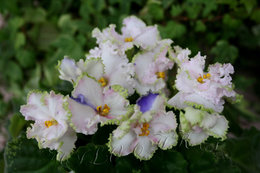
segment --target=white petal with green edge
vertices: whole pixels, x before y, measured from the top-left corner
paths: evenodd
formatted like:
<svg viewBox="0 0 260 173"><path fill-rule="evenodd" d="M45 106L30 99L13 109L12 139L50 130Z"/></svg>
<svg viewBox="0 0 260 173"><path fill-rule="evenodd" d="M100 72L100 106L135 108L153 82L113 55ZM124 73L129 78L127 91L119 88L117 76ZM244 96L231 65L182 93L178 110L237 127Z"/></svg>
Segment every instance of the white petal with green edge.
<svg viewBox="0 0 260 173"><path fill-rule="evenodd" d="M112 90L107 90L104 94L104 104L107 104L110 108L109 115L110 115L117 119L121 119L123 115L125 115L127 112L127 106L129 105L129 101L122 96L117 92L111 89Z"/></svg>
<svg viewBox="0 0 260 173"><path fill-rule="evenodd" d="M59 138L60 145L58 149L57 149L58 151L57 160L62 161L63 161L69 158L72 152L75 147L75 143L77 139L76 133L74 132L72 128L69 128L62 138L60 140Z"/></svg>
<svg viewBox="0 0 260 173"><path fill-rule="evenodd" d="M159 147L164 150L172 148L172 147L177 145L178 139L178 135L175 131L171 131L167 133L160 132L154 135L154 137L159 141L157 142Z"/></svg>
<svg viewBox="0 0 260 173"><path fill-rule="evenodd" d="M154 116L153 120L149 123L152 129L152 133L156 134L160 132L164 132L175 131L177 127L177 124L175 116L173 112L171 111L168 112L160 113L155 116Z"/></svg>
<svg viewBox="0 0 260 173"><path fill-rule="evenodd" d="M128 64L124 63L117 65L117 69L113 69L115 70L114 72L110 74L109 79L109 84L112 85L120 85L128 90L128 92L130 95L134 93L134 91L135 81L133 77L135 72L134 73L134 68L133 64L129 63Z"/></svg>
<svg viewBox="0 0 260 173"><path fill-rule="evenodd" d="M81 75L81 71L80 70L77 66L75 62L76 61L67 57L65 57L58 65L58 69L60 73L59 78L63 80L66 80L71 82L75 82L77 79L77 77Z"/></svg>
<svg viewBox="0 0 260 173"><path fill-rule="evenodd" d="M27 121L28 120L44 120L48 119L48 116L47 116L49 113L47 108L42 101L43 93L36 91L28 94L28 98L27 105L22 105L20 111Z"/></svg>
<svg viewBox="0 0 260 173"><path fill-rule="evenodd" d="M209 133L215 137L220 138L222 138L223 141L226 137L226 133L228 128L228 122L224 116L222 116L218 115L217 117L217 121L215 125L207 131L211 132Z"/></svg>
<svg viewBox="0 0 260 173"><path fill-rule="evenodd" d="M134 151L134 155L141 160L149 160L153 155L157 148L157 145L153 143L152 142L149 138L150 137L144 136L140 136L142 137L138 137Z"/></svg>
<svg viewBox="0 0 260 173"><path fill-rule="evenodd" d="M47 107L48 107L49 115L53 117L55 120L59 121L61 120L66 121L68 118L68 112L64 109L63 105L66 100L63 95L59 94L55 94L52 90L50 93L51 94L45 94L44 97L44 101Z"/></svg>
<svg viewBox="0 0 260 173"><path fill-rule="evenodd" d="M76 85L72 93L73 97L76 98L80 95L82 95L85 97L86 101L86 102L90 102L95 108L98 106L103 105L102 96L103 98L102 93L103 91L99 83L95 80L87 76L82 76Z"/></svg>
<svg viewBox="0 0 260 173"><path fill-rule="evenodd" d="M184 115L187 121L190 121L188 122L192 125L198 124L197 123L201 122L204 117L206 113L206 112L196 109L195 109L191 107L187 107L186 109L185 107L185 113Z"/></svg>
<svg viewBox="0 0 260 173"><path fill-rule="evenodd" d="M86 134L86 135L90 134L94 134L97 130L97 122L93 123L92 121L95 116L97 116L97 115L94 109L86 105L79 103L72 99L69 99L68 102L69 103L68 107L72 114L71 119L72 126L76 132Z"/></svg>
<svg viewBox="0 0 260 173"><path fill-rule="evenodd" d="M123 137L119 138L114 137L112 134L109 139L110 140L108 145L111 153L112 153L118 156L124 156L129 154L133 152L133 148L132 146L134 141L136 137L136 134L134 132L130 131L131 132L126 133Z"/></svg>
<svg viewBox="0 0 260 173"><path fill-rule="evenodd" d="M184 139L186 139L192 147L193 146L198 145L202 143L208 138L208 134L203 131L198 132L194 131L190 131L189 133L185 134L184 135Z"/></svg>
<svg viewBox="0 0 260 173"><path fill-rule="evenodd" d="M87 73L89 76L93 77L98 80L102 77L103 77L104 73L104 65L101 59L99 58L89 58L91 59L87 59L85 63L84 62L84 66L81 61L81 65L79 65L79 66L82 71L83 72Z"/></svg>

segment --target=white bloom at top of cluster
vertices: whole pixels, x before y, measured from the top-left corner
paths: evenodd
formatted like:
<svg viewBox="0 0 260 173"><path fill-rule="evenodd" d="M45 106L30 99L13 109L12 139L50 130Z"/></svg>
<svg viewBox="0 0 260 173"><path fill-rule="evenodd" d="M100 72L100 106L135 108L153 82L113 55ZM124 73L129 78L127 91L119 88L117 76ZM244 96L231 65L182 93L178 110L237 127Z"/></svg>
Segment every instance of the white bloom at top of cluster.
<svg viewBox="0 0 260 173"><path fill-rule="evenodd" d="M117 33L115 30L115 25L111 25L107 28L101 31L97 28L93 29L92 36L97 39L97 43L99 44L103 43L107 41L111 41L115 46L118 52L123 53L127 50L133 48L133 46L136 46L146 50L150 50L154 48L157 44L158 40L160 40L161 39L156 25L154 26L146 26L146 24L141 20L134 16L126 17L123 21L123 26L121 30L122 34Z"/></svg>

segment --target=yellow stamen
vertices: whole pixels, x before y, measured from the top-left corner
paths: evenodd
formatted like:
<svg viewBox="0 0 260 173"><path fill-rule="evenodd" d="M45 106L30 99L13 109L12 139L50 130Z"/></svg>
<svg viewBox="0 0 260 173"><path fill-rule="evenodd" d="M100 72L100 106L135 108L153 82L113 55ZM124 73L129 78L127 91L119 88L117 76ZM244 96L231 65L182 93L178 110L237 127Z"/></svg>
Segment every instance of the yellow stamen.
<svg viewBox="0 0 260 173"><path fill-rule="evenodd" d="M210 73L207 73L206 76L208 78L210 78L211 77Z"/></svg>
<svg viewBox="0 0 260 173"><path fill-rule="evenodd" d="M149 128L149 124L147 123L143 123L143 127L141 129L142 133L138 135L141 136L148 136L150 132L148 129Z"/></svg>
<svg viewBox="0 0 260 173"><path fill-rule="evenodd" d="M97 81L102 84L100 85L103 87L105 87L106 86L108 81L103 77L102 77Z"/></svg>
<svg viewBox="0 0 260 173"><path fill-rule="evenodd" d="M131 37L126 37L124 41L127 42L132 42L133 40L133 38Z"/></svg>
<svg viewBox="0 0 260 173"><path fill-rule="evenodd" d="M203 82L204 84L203 78L201 76L197 78L197 81L202 84Z"/></svg>
<svg viewBox="0 0 260 173"><path fill-rule="evenodd" d="M165 77L165 72L158 72L156 73L157 77L157 78L161 78L164 79Z"/></svg>
<svg viewBox="0 0 260 173"><path fill-rule="evenodd" d="M208 77L204 74L203 77L205 79Z"/></svg>
<svg viewBox="0 0 260 173"><path fill-rule="evenodd" d="M105 104L103 109L102 110L102 106L97 106L97 108L96 108L99 115L104 116L108 115L110 110L110 107L106 104Z"/></svg>
<svg viewBox="0 0 260 173"><path fill-rule="evenodd" d="M56 120L52 119L53 120L48 120L44 122L45 126L48 128L51 126L59 124L58 123Z"/></svg>

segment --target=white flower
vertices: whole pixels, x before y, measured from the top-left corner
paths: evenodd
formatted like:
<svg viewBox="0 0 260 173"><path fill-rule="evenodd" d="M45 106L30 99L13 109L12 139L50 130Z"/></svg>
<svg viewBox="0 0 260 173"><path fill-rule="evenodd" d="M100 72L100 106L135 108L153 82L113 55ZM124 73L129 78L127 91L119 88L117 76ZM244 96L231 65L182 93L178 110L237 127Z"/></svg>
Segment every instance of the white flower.
<svg viewBox="0 0 260 173"><path fill-rule="evenodd" d="M163 40L158 43L158 46L154 49L150 51L145 51L136 55L133 61L135 66L136 78L136 89L139 94L144 95L150 92L157 92L165 88L166 82L165 84L165 79L167 79L167 70L171 69L173 66L173 62L168 58L166 56L172 42L171 40Z"/></svg>
<svg viewBox="0 0 260 173"><path fill-rule="evenodd" d="M40 147L54 149L58 151L57 160L63 160L67 159L75 146L74 144L76 140L76 134L72 131L67 122L69 114L67 110L63 107L66 102L66 98L58 94L58 95L51 91L50 94L46 93L36 92L32 92L28 95L28 99L27 104L22 106L20 111L26 120L31 120L35 122L27 130L27 138L35 138L38 142Z"/></svg>
<svg viewBox="0 0 260 173"><path fill-rule="evenodd" d="M72 83L76 82L77 78L82 74L82 72L76 63L74 59L71 59L68 57L66 55L62 61L59 61L58 66L59 74L60 72L59 78L63 80L66 80Z"/></svg>
<svg viewBox="0 0 260 173"><path fill-rule="evenodd" d="M188 55L191 53L187 50L182 50L177 56L177 62L180 67L176 78L176 82L175 86L179 91L174 97L169 100L169 104L178 108L182 109L190 105L204 108L208 110L219 112L223 111L224 97L235 98L236 94L233 90L230 74L234 73L234 70L231 64L219 64L209 65L208 72L204 72L205 60L205 56L201 56L199 52L194 58L189 59Z"/></svg>
<svg viewBox="0 0 260 173"><path fill-rule="evenodd" d="M167 149L171 148L177 144L178 135L175 131L177 126L177 123L173 112L165 112L164 100L160 95L156 94L149 93L148 95L142 97L138 100L133 114L130 118L123 121L117 129L113 131L113 133L110 137L108 145L112 154L119 156L124 156L129 154L133 152L136 157L142 160L147 160L151 158L158 146L162 149Z"/></svg>
<svg viewBox="0 0 260 173"><path fill-rule="evenodd" d="M100 75L93 75L93 73L87 72L89 75L94 77L101 83L103 87L117 85L119 85L123 87L128 90L128 92L131 96L134 92L135 81L133 77L135 73L134 71L134 67L133 63L129 63L127 58L126 55L121 55L116 52L114 48L112 42L108 41L99 45L99 48L96 48L90 51L90 55L87 56L87 65L91 59L96 58L100 58L99 64L103 64L103 69L100 68L94 71ZM86 70L84 71L87 71L87 67ZM94 69L94 64L93 67Z"/></svg>
<svg viewBox="0 0 260 173"><path fill-rule="evenodd" d="M155 47L157 43L158 40L160 40L160 36L158 31L157 26L146 26L146 24L141 20L134 16L129 16L131 17L128 17L123 20L122 35L118 34L115 30L115 25L110 25L109 28L104 29L102 32L99 29L95 28L92 33L92 36L96 38L98 44L103 43L109 40L110 41L114 44L116 45L117 49L120 53L124 52L129 49L131 49L134 45L143 49L149 50Z"/></svg>
<svg viewBox="0 0 260 173"><path fill-rule="evenodd" d="M183 139L188 142L191 146L198 145L202 143L210 136L212 136L216 138L221 138L221 140L225 140L228 127L228 122L225 117L216 113L211 114L207 113L209 112L203 111L189 107L185 108L185 113L181 112L180 117L180 131Z"/></svg>
<svg viewBox="0 0 260 173"><path fill-rule="evenodd" d="M117 123L117 121L121 119L123 115L127 114L127 107L130 103L123 97L120 92L116 92L117 89L120 90L120 88L108 88L104 89L99 82L91 78L86 76L82 76L82 78L78 82L75 87L72 93L72 97L68 101L70 110L72 115L71 120L72 125L75 131L81 133L88 135L89 134L94 134L97 130L97 124L100 123L104 124L111 123Z"/></svg>

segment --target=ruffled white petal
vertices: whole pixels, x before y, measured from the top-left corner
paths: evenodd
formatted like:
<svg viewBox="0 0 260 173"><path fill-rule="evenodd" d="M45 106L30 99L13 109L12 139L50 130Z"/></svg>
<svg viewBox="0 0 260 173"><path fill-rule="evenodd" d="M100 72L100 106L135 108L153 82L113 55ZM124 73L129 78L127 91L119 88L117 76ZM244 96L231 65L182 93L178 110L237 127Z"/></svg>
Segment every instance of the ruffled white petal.
<svg viewBox="0 0 260 173"><path fill-rule="evenodd" d="M85 97L86 101L86 102L90 102L95 108L98 106L103 105L103 99L102 95L103 91L100 84L98 82L91 78L87 76L83 76L78 82L74 89L72 93L73 97L76 98L80 95L82 95Z"/></svg>
<svg viewBox="0 0 260 173"><path fill-rule="evenodd" d="M136 142L136 146L134 150L134 155L138 158L142 160L149 160L153 155L157 148L157 145L152 143L152 142L149 137L145 136L142 136L138 138Z"/></svg>
<svg viewBox="0 0 260 173"><path fill-rule="evenodd" d="M155 47L157 43L160 38L159 32L157 28L157 26L149 26L142 30L142 32L134 37L134 43L138 46L142 47L144 49L150 49Z"/></svg>
<svg viewBox="0 0 260 173"><path fill-rule="evenodd" d="M116 92L111 89L112 90L106 90L108 91L104 92L104 104L107 104L110 108L109 116L114 117L112 118L118 119L120 120L124 114L125 115L127 112L127 107L129 104L128 100L127 100L117 92Z"/></svg>
<svg viewBox="0 0 260 173"><path fill-rule="evenodd" d="M72 130L74 129L69 128L67 132L63 135L63 137L59 139L59 142L60 144L57 150L58 150L57 159L57 160L62 161L63 161L69 158L72 152L75 147L75 143L77 139L76 133Z"/></svg>
<svg viewBox="0 0 260 173"><path fill-rule="evenodd" d="M154 116L153 120L149 123L152 128L151 131L154 134L156 134L160 132L164 132L175 131L177 127L177 124L175 116L173 112L172 111L168 111L170 112L159 113L155 116Z"/></svg>
<svg viewBox="0 0 260 173"><path fill-rule="evenodd" d="M88 59L84 62L85 61L81 60L78 62L77 63L78 67L80 68L83 73L87 73L89 76L93 77L98 80L103 76L104 72L104 65L101 59L99 58L91 58L89 59Z"/></svg>
<svg viewBox="0 0 260 173"><path fill-rule="evenodd" d="M175 131L171 131L167 133L165 133L159 132L153 136L158 140L157 142L159 147L164 150L172 148L172 147L177 145L178 139L178 135Z"/></svg>
<svg viewBox="0 0 260 173"><path fill-rule="evenodd" d="M125 18L123 21L123 25L122 29L121 29L124 36L126 37L130 37L130 36L134 38L140 34L142 33L143 29L147 28L146 27L146 24L141 20L134 16L132 16Z"/></svg>
<svg viewBox="0 0 260 173"><path fill-rule="evenodd" d="M59 78L63 80L66 80L73 83L74 82L78 79L76 78L81 75L81 71L80 70L77 66L75 62L76 61L67 57L66 57L59 63L58 68L58 69L60 73Z"/></svg>
<svg viewBox="0 0 260 173"><path fill-rule="evenodd" d="M122 137L121 138L117 138L112 135L110 138L109 146L111 153L112 153L118 156L124 156L129 154L133 152L133 146L132 146L134 141L136 137L136 134L133 132L131 131L127 133Z"/></svg>
<svg viewBox="0 0 260 173"><path fill-rule="evenodd" d="M93 134L97 131L97 121L95 121L94 117L98 115L97 114L94 109L86 105L81 104L77 102L72 99L69 99L68 102L69 103L68 107L72 114L71 119L72 126L76 132L86 134L86 135Z"/></svg>
<svg viewBox="0 0 260 173"><path fill-rule="evenodd" d="M222 140L226 138L226 134L228 127L228 122L224 116L217 115L217 120L215 125L211 128L209 128L209 132L215 137L223 138L222 139Z"/></svg>
<svg viewBox="0 0 260 173"><path fill-rule="evenodd" d="M205 141L208 137L208 134L203 131L191 131L187 134L186 134L185 138L186 138L191 146L199 145L200 144Z"/></svg>

